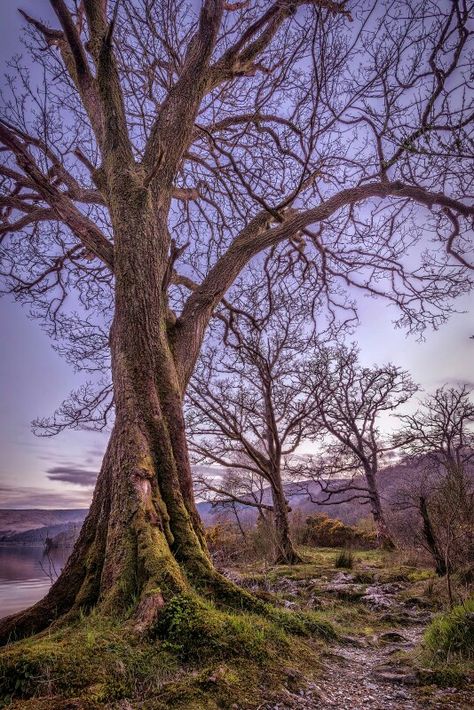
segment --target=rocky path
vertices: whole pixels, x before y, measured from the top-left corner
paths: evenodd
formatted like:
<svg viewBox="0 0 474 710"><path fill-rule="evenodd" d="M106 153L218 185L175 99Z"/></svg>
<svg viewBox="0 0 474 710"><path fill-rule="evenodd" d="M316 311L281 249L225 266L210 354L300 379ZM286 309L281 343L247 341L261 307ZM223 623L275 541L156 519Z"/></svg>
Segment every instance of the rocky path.
<svg viewBox="0 0 474 710"><path fill-rule="evenodd" d="M401 583L362 585L354 583L352 575L347 573L339 573L327 585L324 593L348 599L352 598L380 613L380 618L384 620L384 630L370 636L354 635L329 648L323 659L323 666L317 682L309 683L306 688L295 693L288 691L288 698L277 704L262 705L262 710L284 710L288 708L306 710L422 710L426 708L440 710L469 710L474 707L474 699L470 693L451 688L440 689L431 685L428 693L420 689L417 677L400 652L412 650L418 643L431 616L430 612L413 604L410 600L405 600L400 595L405 585Z"/></svg>

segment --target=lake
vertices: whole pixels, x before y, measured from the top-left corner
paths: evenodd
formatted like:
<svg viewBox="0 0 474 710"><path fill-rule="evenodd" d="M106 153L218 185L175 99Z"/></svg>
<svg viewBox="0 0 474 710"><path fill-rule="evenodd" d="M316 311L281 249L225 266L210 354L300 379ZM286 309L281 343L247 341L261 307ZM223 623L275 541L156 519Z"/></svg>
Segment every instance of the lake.
<svg viewBox="0 0 474 710"><path fill-rule="evenodd" d="M44 555L43 546L29 546L0 546L0 617L7 616L28 607L44 596L51 585L51 579L55 580L63 567L71 551L71 548L59 548L51 551L48 557Z"/></svg>

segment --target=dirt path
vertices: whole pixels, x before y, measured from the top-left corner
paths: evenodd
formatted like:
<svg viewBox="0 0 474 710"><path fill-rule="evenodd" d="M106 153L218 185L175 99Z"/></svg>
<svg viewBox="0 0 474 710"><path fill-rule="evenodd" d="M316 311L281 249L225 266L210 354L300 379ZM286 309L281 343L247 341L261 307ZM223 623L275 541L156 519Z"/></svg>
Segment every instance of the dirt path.
<svg viewBox="0 0 474 710"><path fill-rule="evenodd" d="M294 693L288 692L288 698L277 704L262 705L261 710L330 710L422 710L427 709L446 710L450 709L467 710L474 707L474 699L470 693L453 688L420 688L415 674L400 652L412 650L420 641L425 627L431 617L430 612L404 600L402 594L405 585L401 583L373 584L365 588L361 602L369 608L376 609L388 622L383 631L379 631L370 636L359 634L346 638L340 643L330 646L323 658L323 665L317 682L308 683L305 689ZM353 583L352 575L340 572L327 586L324 594L344 596L358 595L361 586Z"/></svg>
<svg viewBox="0 0 474 710"><path fill-rule="evenodd" d="M360 647L341 645L332 649L325 659L325 667L320 681L311 688L312 698L308 707L321 708L337 708L341 710L354 710L358 708L366 708L372 710L395 710L402 707L406 710L417 710L422 707L417 700L414 693L414 686L416 679L410 668L393 662L393 655L401 649L408 650L413 647L421 635L422 627L411 628L409 633L404 629L404 634L394 631L381 635L385 637L393 635L394 641L386 642L379 638L362 641Z"/></svg>

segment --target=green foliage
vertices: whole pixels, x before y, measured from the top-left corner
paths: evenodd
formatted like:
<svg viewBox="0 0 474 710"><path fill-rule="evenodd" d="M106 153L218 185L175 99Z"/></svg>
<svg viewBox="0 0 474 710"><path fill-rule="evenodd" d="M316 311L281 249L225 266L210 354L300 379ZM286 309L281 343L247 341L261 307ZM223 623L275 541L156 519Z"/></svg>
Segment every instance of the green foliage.
<svg viewBox="0 0 474 710"><path fill-rule="evenodd" d="M337 568L352 569L354 564L354 557L353 552L349 549L344 549L339 552L336 558L335 563L335 567Z"/></svg>
<svg viewBox="0 0 474 710"><path fill-rule="evenodd" d="M445 661L457 657L465 659L470 659L474 657L474 596L464 604L453 607L450 611L437 616L428 627L424 636L424 647L433 658Z"/></svg>

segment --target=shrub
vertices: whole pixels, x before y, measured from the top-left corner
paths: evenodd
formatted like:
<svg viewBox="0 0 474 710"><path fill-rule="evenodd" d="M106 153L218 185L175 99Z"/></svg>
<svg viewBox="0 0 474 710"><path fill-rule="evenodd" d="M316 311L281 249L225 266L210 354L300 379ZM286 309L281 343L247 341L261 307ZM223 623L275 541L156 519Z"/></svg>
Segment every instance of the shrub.
<svg viewBox="0 0 474 710"><path fill-rule="evenodd" d="M469 659L474 658L474 596L465 603L454 607L449 611L436 617L426 629L424 637L424 647L434 659L446 661L454 657Z"/></svg>
<svg viewBox="0 0 474 710"><path fill-rule="evenodd" d="M325 547L344 547L355 546L370 549L376 547L376 535L372 532L359 531L354 527L344 524L340 520L331 518L325 514L317 514L306 518L305 525L302 536L304 544Z"/></svg>
<svg viewBox="0 0 474 710"><path fill-rule="evenodd" d="M344 549L339 552L336 558L335 563L335 567L338 568L352 569L354 562L354 557L353 552L349 549Z"/></svg>
<svg viewBox="0 0 474 710"><path fill-rule="evenodd" d="M218 522L217 524L207 528L205 532L208 546L211 554L216 564L226 564L237 561L240 557L242 553L242 549L246 544L237 526L229 522Z"/></svg>

